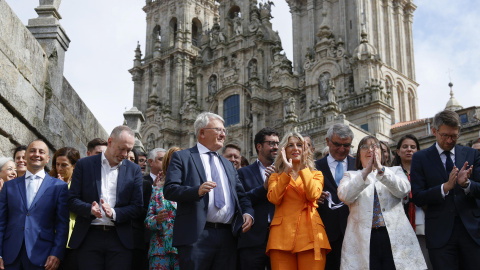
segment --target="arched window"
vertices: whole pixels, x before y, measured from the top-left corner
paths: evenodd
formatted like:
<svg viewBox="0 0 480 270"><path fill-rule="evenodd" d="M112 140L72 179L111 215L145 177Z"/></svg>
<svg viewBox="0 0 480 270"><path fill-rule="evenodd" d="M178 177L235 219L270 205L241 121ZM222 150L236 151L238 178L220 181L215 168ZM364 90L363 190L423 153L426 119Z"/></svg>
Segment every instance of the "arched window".
<svg viewBox="0 0 480 270"><path fill-rule="evenodd" d="M152 35L153 39L152 38L153 42L153 47L154 49L157 41L157 39L160 43L162 41L162 37L161 28L159 25L156 25L154 28Z"/></svg>
<svg viewBox="0 0 480 270"><path fill-rule="evenodd" d="M200 42L201 42L202 29L202 25L200 21L196 18L195 17L192 21L192 45L199 47L201 46Z"/></svg>
<svg viewBox="0 0 480 270"><path fill-rule="evenodd" d="M172 46L174 45L177 37L178 31L177 17L176 19L175 17L171 19L169 24L170 30L169 28L170 32L169 35L170 39L169 43L171 47Z"/></svg>
<svg viewBox="0 0 480 270"><path fill-rule="evenodd" d="M224 112L223 114L225 122L225 126L229 126L240 122L240 102L239 95L232 95L225 99L223 104Z"/></svg>

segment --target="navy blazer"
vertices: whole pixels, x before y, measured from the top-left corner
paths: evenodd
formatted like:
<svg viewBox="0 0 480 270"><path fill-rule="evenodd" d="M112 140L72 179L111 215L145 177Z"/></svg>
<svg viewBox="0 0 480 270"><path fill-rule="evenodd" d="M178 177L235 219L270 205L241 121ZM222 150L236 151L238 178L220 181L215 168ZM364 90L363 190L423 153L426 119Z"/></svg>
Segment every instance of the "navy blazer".
<svg viewBox="0 0 480 270"><path fill-rule="evenodd" d="M101 188L101 154L93 156L86 157L79 160L76 165L72 177L68 202L69 210L77 215L75 225L69 243L70 248L77 248L82 244L83 240L88 232L91 222L96 218L91 213L91 208L93 201L100 202ZM133 243L132 220L141 217L143 210L143 198L142 189L143 181L140 167L136 164L130 161L125 159L119 167L117 182L116 204L114 208L116 215L115 227L121 241L124 246L129 249L133 249Z"/></svg>
<svg viewBox="0 0 480 270"><path fill-rule="evenodd" d="M328 202L326 199L324 204L319 204L319 207L317 209L324 224L325 228L328 238L330 242L336 241L339 237L344 235L346 229L349 212L349 208L345 205L332 211L328 206ZM338 198L337 191L338 187L328 165L327 156L315 161L316 169L322 172L324 179L324 186L323 191L329 191L332 197L332 199L335 203L339 203L342 201ZM347 156L347 170L356 170L355 165L355 158Z"/></svg>
<svg viewBox="0 0 480 270"><path fill-rule="evenodd" d="M443 198L441 194L441 185L448 181L448 176L435 144L424 150L418 152L413 155L410 175L412 188L413 202L419 206L426 206L425 217L425 232L427 248L440 248L446 244L453 230L455 216L459 216L470 235L475 242L480 245L480 209L477 202L480 197L480 156L477 150L467 147L455 145L455 167L461 169L467 160L469 165L474 165L470 179L470 191L467 196L464 191L458 184Z"/></svg>
<svg viewBox="0 0 480 270"><path fill-rule="evenodd" d="M17 258L22 246L25 241L25 246L30 262L36 266L43 267L49 255L55 256L61 260L65 251L68 235L69 214L67 209L68 191L68 185L63 181L46 175L29 209L27 208L26 188L25 175L5 183L0 194L0 254L3 258L4 264L11 264Z"/></svg>
<svg viewBox="0 0 480 270"><path fill-rule="evenodd" d="M255 162L245 167L239 169L238 172L239 179L243 186L247 195L250 200L255 213L255 222L249 231L243 234L240 234L238 241L238 248L251 247L266 244L268 237L269 230L268 217L269 213L272 220L273 218L275 207L273 204L268 201L267 195L267 191L264 187L264 183L257 160Z"/></svg>
<svg viewBox="0 0 480 270"><path fill-rule="evenodd" d="M164 190L164 195L165 199L177 202L177 209L174 226L173 235L173 246L191 245L196 242L203 231L205 227L208 208L208 195L200 197L198 193L200 185L206 181L206 176L203 165L197 146L173 153L166 176ZM243 223L243 214L248 213L253 217L254 213L250 201L246 195L237 173L232 163L223 157L219 156L220 160L224 167L234 199L235 207L235 212L232 224L232 232L236 237L239 232Z"/></svg>

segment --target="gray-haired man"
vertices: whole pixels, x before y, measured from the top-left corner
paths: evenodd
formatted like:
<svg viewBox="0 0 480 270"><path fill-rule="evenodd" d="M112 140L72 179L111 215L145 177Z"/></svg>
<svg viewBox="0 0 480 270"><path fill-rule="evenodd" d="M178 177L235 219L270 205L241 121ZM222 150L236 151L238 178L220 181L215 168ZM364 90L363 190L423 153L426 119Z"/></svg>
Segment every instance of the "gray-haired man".
<svg viewBox="0 0 480 270"><path fill-rule="evenodd" d="M329 154L323 158L316 161L316 168L322 172L324 177L324 187L321 197L318 201L319 204L318 211L324 223L326 232L331 245L332 251L327 255L327 259L325 269L340 269L340 262L342 245L347 223L347 219L349 214L349 208L340 201L337 195L337 189L344 173L348 170L355 170L355 159L349 156L352 141L354 136L352 131L347 125L338 123L331 126L327 132L326 142L329 149Z"/></svg>

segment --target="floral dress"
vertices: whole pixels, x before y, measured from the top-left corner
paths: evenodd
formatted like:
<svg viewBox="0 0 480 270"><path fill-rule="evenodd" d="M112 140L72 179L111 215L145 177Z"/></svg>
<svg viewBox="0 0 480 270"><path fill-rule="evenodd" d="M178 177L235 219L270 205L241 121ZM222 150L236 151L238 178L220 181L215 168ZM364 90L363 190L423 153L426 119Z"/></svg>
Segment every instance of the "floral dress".
<svg viewBox="0 0 480 270"><path fill-rule="evenodd" d="M163 187L155 187L152 194L148 209L148 212L145 221L146 228L150 230L152 233L150 240L149 255L149 269L179 269L178 257L178 253L176 248L172 246L173 228L177 205L176 202L165 200L163 194ZM166 220L161 223L158 223L156 217L159 212L166 208L168 216Z"/></svg>

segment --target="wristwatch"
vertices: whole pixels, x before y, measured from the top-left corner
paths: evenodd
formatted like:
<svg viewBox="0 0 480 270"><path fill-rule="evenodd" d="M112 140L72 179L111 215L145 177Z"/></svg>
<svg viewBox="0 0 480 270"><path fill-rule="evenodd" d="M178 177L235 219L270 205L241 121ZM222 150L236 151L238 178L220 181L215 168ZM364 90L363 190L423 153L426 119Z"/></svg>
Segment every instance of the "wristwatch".
<svg viewBox="0 0 480 270"><path fill-rule="evenodd" d="M470 184L470 180L468 178L467 181L463 184L465 185L461 186L464 190L465 189L468 188Z"/></svg>

